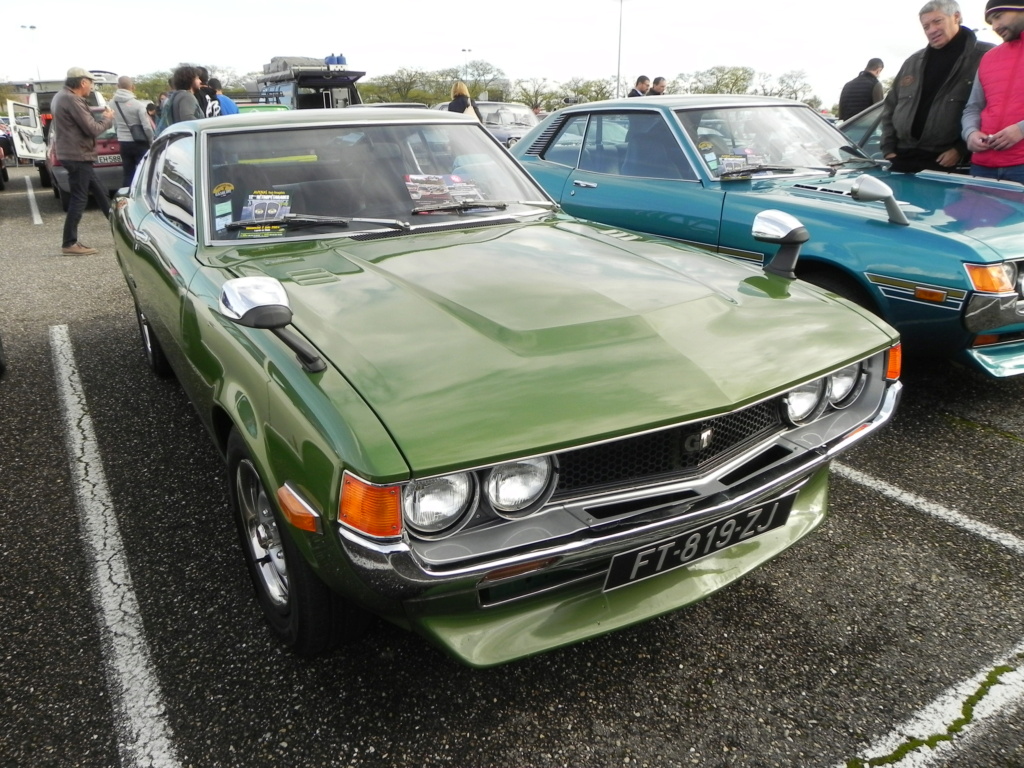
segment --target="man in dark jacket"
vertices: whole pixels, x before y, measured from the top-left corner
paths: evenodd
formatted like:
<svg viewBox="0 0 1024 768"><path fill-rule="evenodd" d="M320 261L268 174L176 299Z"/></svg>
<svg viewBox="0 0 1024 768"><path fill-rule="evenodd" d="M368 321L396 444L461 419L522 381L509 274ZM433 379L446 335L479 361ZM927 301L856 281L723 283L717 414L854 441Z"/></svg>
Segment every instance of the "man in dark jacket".
<svg viewBox="0 0 1024 768"><path fill-rule="evenodd" d="M954 0L929 0L921 10L919 17L929 45L909 57L899 71L883 103L881 149L885 158L892 161L892 171L915 173L924 169L950 171L967 159L967 147L960 135L962 113L971 91L981 57L994 46L990 43L979 42L974 32L963 25L959 4Z"/></svg>
<svg viewBox="0 0 1024 768"><path fill-rule="evenodd" d="M879 78L884 66L881 58L871 58L864 70L855 78L844 85L839 101L838 117L842 120L846 120L883 99L883 88Z"/></svg>
<svg viewBox="0 0 1024 768"><path fill-rule="evenodd" d="M87 100L93 89L93 74L81 68L75 67L68 70L64 88L52 98L51 111L57 132L55 139L56 156L68 174L70 200L63 231L62 254L67 255L90 255L99 252L78 241L78 229L90 192L105 216L109 214L110 208L106 190L96 175L93 165L96 160L96 138L113 124L114 114L109 107L103 110L102 121L95 120Z"/></svg>

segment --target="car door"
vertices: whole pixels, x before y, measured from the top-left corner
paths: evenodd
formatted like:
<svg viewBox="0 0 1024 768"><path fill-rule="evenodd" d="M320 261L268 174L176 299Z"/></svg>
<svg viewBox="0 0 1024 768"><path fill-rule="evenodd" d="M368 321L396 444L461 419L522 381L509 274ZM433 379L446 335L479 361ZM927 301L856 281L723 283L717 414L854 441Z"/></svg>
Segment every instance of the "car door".
<svg viewBox="0 0 1024 768"><path fill-rule="evenodd" d="M560 200L565 210L573 215L618 227L646 232L714 248L718 245L721 194L704 188L673 127L659 111L622 110L618 111L596 111L589 114L576 166L568 172ZM577 131L570 120L564 130Z"/></svg>
<svg viewBox="0 0 1024 768"><path fill-rule="evenodd" d="M15 150L20 159L35 160L43 161L46 154L46 146L39 111L35 106L11 100L7 100L7 107L10 123L11 135Z"/></svg>

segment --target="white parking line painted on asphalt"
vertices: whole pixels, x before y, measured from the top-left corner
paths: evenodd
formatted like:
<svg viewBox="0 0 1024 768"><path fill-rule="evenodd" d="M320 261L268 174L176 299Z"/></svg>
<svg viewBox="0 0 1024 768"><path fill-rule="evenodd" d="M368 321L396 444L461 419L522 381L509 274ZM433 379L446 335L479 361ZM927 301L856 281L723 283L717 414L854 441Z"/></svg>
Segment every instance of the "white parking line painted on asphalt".
<svg viewBox="0 0 1024 768"><path fill-rule="evenodd" d="M37 225L42 224L42 221L35 196L33 181L31 176L26 176L25 179L28 195L28 200L32 218L32 222Z"/></svg>
<svg viewBox="0 0 1024 768"><path fill-rule="evenodd" d="M969 718L950 740L935 741L933 745L919 744L893 764L901 768L929 768L937 766L955 754L963 753L974 739L984 734L986 727L995 719L1013 712L1024 703L1024 671L1021 667L1019 657L1024 654L1024 641L1002 658L994 662L992 669L1016 666L1014 670L1000 675L997 682L988 688L973 707ZM939 735L947 734L950 727L965 716L964 707L969 698L979 693L989 677L990 671L986 670L948 689L927 706L905 722L858 754L856 758L866 765L870 760L892 756L902 747L912 742L917 743ZM849 763L845 761L835 768L845 768Z"/></svg>
<svg viewBox="0 0 1024 768"><path fill-rule="evenodd" d="M917 510L938 518L950 524L1011 550L1016 554L1024 556L1024 539L973 519L961 513L934 503L924 498L898 488L843 464L833 463L832 468L835 473L847 479L864 486Z"/></svg>
<svg viewBox="0 0 1024 768"><path fill-rule="evenodd" d="M924 742L938 735L947 734L951 726L965 718L964 706L971 697L983 693L952 740L935 741L933 745L919 744L893 763L901 768L929 768L939 765L954 754L960 753L994 721L1015 711L1024 704L1024 641L993 663L991 667L948 689L922 710L865 749L856 757L864 764L873 759L888 757L912 742ZM1024 540L1007 532L972 519L961 513L942 506L835 461L831 467L836 474L922 512L926 513L1024 556ZM998 674L995 683L982 690L993 671L1004 667L1013 669ZM845 768L849 763L845 761L835 768Z"/></svg>
<svg viewBox="0 0 1024 768"><path fill-rule="evenodd" d="M150 657L117 522L107 488L101 458L75 362L67 326L50 327L50 344L65 423L72 479L80 515L83 544L92 569L92 591L98 614L122 767L178 768L162 697Z"/></svg>

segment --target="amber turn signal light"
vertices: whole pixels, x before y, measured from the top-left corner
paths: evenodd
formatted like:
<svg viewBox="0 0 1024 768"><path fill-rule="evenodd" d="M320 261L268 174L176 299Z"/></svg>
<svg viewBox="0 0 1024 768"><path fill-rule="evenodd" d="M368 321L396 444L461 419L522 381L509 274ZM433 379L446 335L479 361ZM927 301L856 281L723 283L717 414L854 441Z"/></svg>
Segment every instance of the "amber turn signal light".
<svg viewBox="0 0 1024 768"><path fill-rule="evenodd" d="M886 380L896 380L900 378L902 363L902 348L901 343L897 343L888 350L886 366Z"/></svg>
<svg viewBox="0 0 1024 768"><path fill-rule="evenodd" d="M399 536L402 529L401 504L401 493L398 485L383 486L371 485L347 473L343 477L339 514L339 521L352 528L368 535L381 538Z"/></svg>
<svg viewBox="0 0 1024 768"><path fill-rule="evenodd" d="M323 533L321 518L318 512L311 507L293 488L286 484L278 489L277 498L280 508L286 520L297 529L319 534Z"/></svg>
<svg viewBox="0 0 1024 768"><path fill-rule="evenodd" d="M974 288L979 292L996 293L1012 292L1014 288L1011 276L1008 272L1009 268L1002 264L988 265L965 264L966 268Z"/></svg>

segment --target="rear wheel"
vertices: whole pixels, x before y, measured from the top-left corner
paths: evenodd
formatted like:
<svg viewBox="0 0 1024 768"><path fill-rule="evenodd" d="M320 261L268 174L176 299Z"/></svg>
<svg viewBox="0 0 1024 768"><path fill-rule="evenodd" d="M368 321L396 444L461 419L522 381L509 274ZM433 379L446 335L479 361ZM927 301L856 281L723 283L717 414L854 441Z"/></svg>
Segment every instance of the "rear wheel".
<svg viewBox="0 0 1024 768"><path fill-rule="evenodd" d="M43 188L49 188L52 184L51 176L45 166L41 165L37 167L40 179L40 183Z"/></svg>
<svg viewBox="0 0 1024 768"><path fill-rule="evenodd" d="M363 612L344 602L323 583L307 563L277 510L239 433L233 430L228 441L229 492L244 556L261 607L273 634L296 654L308 656L332 650L340 641L357 638L365 628L368 619Z"/></svg>

